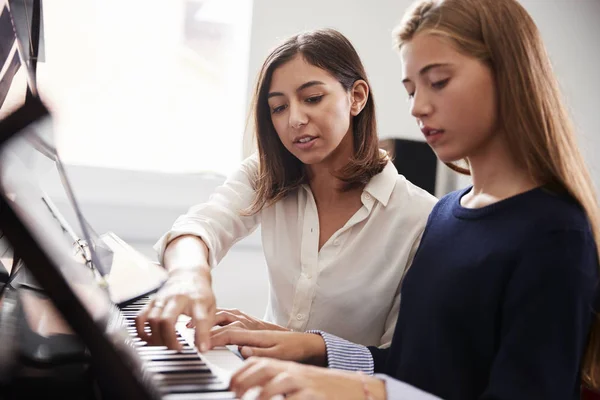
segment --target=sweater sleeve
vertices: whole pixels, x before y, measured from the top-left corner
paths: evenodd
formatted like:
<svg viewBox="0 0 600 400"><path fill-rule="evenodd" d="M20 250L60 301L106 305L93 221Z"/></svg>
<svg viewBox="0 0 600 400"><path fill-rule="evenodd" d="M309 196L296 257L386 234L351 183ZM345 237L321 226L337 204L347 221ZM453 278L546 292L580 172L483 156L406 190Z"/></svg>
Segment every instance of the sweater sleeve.
<svg viewBox="0 0 600 400"><path fill-rule="evenodd" d="M590 232L575 230L565 230L542 235L522 255L518 261L507 286L501 313L498 350L492 366L489 382L480 400L508 400L543 399L547 400L572 399L580 383L579 372L591 322L598 275L598 262L595 243Z"/></svg>
<svg viewBox="0 0 600 400"><path fill-rule="evenodd" d="M387 373L386 368L387 358L391 351L391 347L384 348L372 346L369 346L368 349L370 351L373 362L373 367L374 373Z"/></svg>

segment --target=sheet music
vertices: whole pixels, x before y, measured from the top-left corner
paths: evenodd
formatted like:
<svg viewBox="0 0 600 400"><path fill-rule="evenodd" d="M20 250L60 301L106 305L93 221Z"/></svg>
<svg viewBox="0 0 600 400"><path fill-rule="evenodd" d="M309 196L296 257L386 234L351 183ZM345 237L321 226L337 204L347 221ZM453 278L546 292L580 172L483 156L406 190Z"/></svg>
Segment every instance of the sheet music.
<svg viewBox="0 0 600 400"><path fill-rule="evenodd" d="M112 232L107 232L99 238L109 247L113 254L113 258L110 273L106 276L111 300L117 304L120 304L146 294L159 288L166 280L168 275L166 270L159 265L152 262Z"/></svg>

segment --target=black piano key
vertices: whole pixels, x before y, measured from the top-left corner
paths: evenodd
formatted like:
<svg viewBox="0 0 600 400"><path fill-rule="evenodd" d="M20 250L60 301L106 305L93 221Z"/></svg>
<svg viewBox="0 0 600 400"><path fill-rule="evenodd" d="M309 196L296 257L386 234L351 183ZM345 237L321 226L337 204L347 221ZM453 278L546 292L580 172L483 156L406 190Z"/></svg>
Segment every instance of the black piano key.
<svg viewBox="0 0 600 400"><path fill-rule="evenodd" d="M191 374L203 372L201 373L212 373L210 369L205 365L188 366L183 363L180 365L163 366L155 365L149 365L146 367L149 371L159 373L165 374L170 373L187 373Z"/></svg>

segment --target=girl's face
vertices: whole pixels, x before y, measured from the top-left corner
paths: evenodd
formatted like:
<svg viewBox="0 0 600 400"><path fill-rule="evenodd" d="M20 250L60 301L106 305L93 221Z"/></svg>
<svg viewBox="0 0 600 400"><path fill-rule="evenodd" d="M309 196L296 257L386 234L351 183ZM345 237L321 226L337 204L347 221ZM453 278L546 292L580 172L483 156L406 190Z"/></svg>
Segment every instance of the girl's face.
<svg viewBox="0 0 600 400"><path fill-rule="evenodd" d="M268 101L272 123L282 143L288 151L305 164L312 165L321 163L343 150L346 160L353 150L352 126L351 122L355 112L354 90L346 91L339 81L327 71L306 62L300 54L279 67L273 73L269 90Z"/></svg>
<svg viewBox="0 0 600 400"><path fill-rule="evenodd" d="M496 91L493 73L488 66L476 59L458 52L448 39L428 33L419 33L401 47L401 54L403 73L403 83L409 96L411 113L415 118L428 143L443 162L452 162L475 155L487 147L496 135L497 108Z"/></svg>

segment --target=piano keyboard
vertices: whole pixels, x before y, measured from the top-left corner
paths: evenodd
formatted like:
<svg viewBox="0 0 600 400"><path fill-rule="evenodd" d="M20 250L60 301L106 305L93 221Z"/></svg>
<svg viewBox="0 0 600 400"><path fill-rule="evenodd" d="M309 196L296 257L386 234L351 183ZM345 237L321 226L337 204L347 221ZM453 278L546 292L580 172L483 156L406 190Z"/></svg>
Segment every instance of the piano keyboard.
<svg viewBox="0 0 600 400"><path fill-rule="evenodd" d="M144 363L147 370L153 372L153 378L161 393L164 400L224 400L235 399L235 393L228 391L228 382L213 372L209 366L190 343L177 331L177 338L182 344L182 351L171 350L164 346L151 346L138 337L135 326L135 318L139 312L150 299L146 297L120 309L125 321L127 329L136 347L137 352Z"/></svg>

